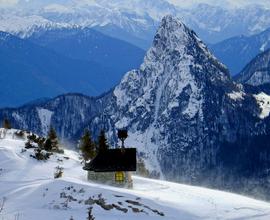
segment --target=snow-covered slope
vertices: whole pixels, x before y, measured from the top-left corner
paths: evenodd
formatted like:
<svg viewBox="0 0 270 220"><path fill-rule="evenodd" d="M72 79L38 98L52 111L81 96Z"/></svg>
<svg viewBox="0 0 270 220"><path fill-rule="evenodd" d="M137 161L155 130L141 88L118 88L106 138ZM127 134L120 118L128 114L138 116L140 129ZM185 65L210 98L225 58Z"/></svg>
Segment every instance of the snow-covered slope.
<svg viewBox="0 0 270 220"><path fill-rule="evenodd" d="M70 219L72 215L73 220L86 219L89 206L93 208L92 213L96 219L108 220L125 219L148 219L189 220L204 219L208 220L219 219L245 219L268 220L270 217L270 204L234 194L197 187L172 183L163 181L152 180L134 176L134 189L125 189L113 187L86 181L86 172L82 170L82 165L76 152L65 150L65 154L57 154L53 156L46 162L39 161L29 156L32 150L28 150L24 151L24 146L25 140L17 139L14 135L15 130L8 130L0 129L0 134L6 133L5 137L1 134L0 144L0 174L1 178L0 185L0 215L1 219L9 220L14 219L25 220L48 219L52 220L65 219ZM54 179L53 175L56 166L60 166L64 168L64 173L62 178ZM105 201L105 206L98 205L95 201L102 201L102 197ZM114 208L110 205L114 204Z"/></svg>

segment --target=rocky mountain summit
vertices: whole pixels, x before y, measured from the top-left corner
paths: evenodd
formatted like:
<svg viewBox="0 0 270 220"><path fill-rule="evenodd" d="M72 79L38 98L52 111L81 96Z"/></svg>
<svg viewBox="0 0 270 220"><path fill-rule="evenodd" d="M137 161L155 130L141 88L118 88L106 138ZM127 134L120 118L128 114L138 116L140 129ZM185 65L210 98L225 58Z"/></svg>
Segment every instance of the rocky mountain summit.
<svg viewBox="0 0 270 220"><path fill-rule="evenodd" d="M0 119L9 118L14 126L45 134L50 126L54 126L63 139L76 140L85 128L90 128L95 136L104 127L112 145L117 146L115 132L120 128L128 128L129 134L126 145L138 147L138 156L144 159L153 177L161 177L169 180L202 185L244 192L268 199L270 190L268 181L270 174L270 147L266 140L269 136L269 119L270 107L267 94L254 94L249 92L240 84L235 83L230 77L227 68L215 58L195 33L177 19L171 16L165 16L162 20L160 26L155 35L152 47L148 51L140 68L129 72L125 75L119 85L111 91L100 97L94 98L76 94L64 95L42 103L27 105L17 109L4 109L0 111Z"/></svg>

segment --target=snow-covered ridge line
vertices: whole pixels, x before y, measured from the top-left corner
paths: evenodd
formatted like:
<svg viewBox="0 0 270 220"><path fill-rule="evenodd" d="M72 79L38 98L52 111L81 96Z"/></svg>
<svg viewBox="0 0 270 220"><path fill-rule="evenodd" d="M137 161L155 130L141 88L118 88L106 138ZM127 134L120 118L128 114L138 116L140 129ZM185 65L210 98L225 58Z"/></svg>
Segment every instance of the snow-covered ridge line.
<svg viewBox="0 0 270 220"><path fill-rule="evenodd" d="M64 154L55 154L47 162L40 162L29 156L31 149L24 151L24 146L25 140L18 139L13 135L17 130L10 130L0 129L1 131L6 130L7 134L5 138L0 138L0 164L1 168L0 172L1 176L0 187L0 201L3 206L0 216L6 220L14 219L16 215L20 220L71 219L86 219L89 206L93 207L92 214L96 219L111 220L121 219L134 220L139 218L145 220L155 220L159 219L170 220L179 220L179 216L186 220L204 219L211 220L218 218L222 220L235 219L247 219L253 216L261 216L257 219L264 220L268 220L270 216L270 204L268 203L229 193L203 188L184 185L157 180L152 180L140 177L134 176L134 189L130 190L129 189L117 188L87 181L85 172L80 162L78 153L66 149ZM54 179L53 174L56 166L64 167L64 172L63 177L59 179Z"/></svg>
<svg viewBox="0 0 270 220"><path fill-rule="evenodd" d="M28 37L35 31L32 26L52 26L63 25L68 27L74 25L86 27L107 27L114 26L128 32L134 37L145 40L149 43L150 39L153 35L155 30L152 26L157 27L162 17L169 14L179 17L201 34L203 39L209 42L217 42L235 36L243 34L248 35L261 32L268 28L270 23L269 16L270 12L269 8L263 7L256 5L231 9L224 7L214 6L210 4L195 4L196 6L189 8L178 7L166 0L153 0L120 1L116 0L104 1L65 1L60 3L51 1L50 2L38 1L25 2L20 4L16 7L4 9L0 8L1 15L0 20L0 30L5 31L10 31L14 34L18 34L23 37ZM112 34L121 39L120 34L114 33ZM29 18L33 16L32 22Z"/></svg>

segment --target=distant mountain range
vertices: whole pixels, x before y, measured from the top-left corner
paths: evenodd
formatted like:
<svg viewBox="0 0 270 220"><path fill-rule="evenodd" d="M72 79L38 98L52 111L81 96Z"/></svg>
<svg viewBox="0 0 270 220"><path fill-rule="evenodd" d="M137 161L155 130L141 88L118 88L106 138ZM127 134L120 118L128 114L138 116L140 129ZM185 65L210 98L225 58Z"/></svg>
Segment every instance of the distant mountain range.
<svg viewBox="0 0 270 220"><path fill-rule="evenodd" d="M27 39L37 44L50 49L58 53L71 58L79 60L92 61L97 63L101 66L110 68L112 73L108 74L114 77L110 78L114 84L119 82L124 73L132 69L137 68L142 63L145 51L135 46L123 41L110 37L92 29L86 28L75 28L71 29L65 28L60 29L48 30L40 32L34 34Z"/></svg>
<svg viewBox="0 0 270 220"><path fill-rule="evenodd" d="M2 89L0 96L0 106L4 107L21 105L32 100L44 97L52 97L63 93L72 92L78 92L90 95L98 95L108 90L116 85L127 70L138 67L143 58L144 51L134 46L127 43L104 35L93 30L77 29L60 30L40 33L38 36L33 35L31 39L21 39L5 32L0 32L0 63L1 67L0 86Z"/></svg>
<svg viewBox="0 0 270 220"><path fill-rule="evenodd" d="M60 91L75 92L84 92L91 95L97 95L114 86L120 79L124 73L131 69L138 68L143 58L144 51L150 47L157 28L162 17L169 14L179 18L196 31L199 37L206 42L216 57L229 68L231 75L237 75L249 61L259 53L269 48L270 28L270 10L262 6L252 5L235 8L213 6L209 4L198 4L193 7L187 8L174 5L165 0L128 0L114 0L72 1L64 0L56 2L52 0L48 1L28 1L20 0L15 7L0 8L0 30L7 32L38 45L44 47L60 56L86 62L94 62L106 72L106 79L111 82L100 85L100 79L90 78L98 82L92 89L69 90L64 89ZM22 101L15 100L10 106L22 104ZM80 64L79 70L87 64ZM102 74L93 77L99 78Z"/></svg>
<svg viewBox="0 0 270 220"><path fill-rule="evenodd" d="M71 1L67 0L57 1L52 0L48 1L39 0L35 1L28 1L20 0L16 7L6 8L0 9L0 30L18 35L22 37L28 37L42 29L46 30L65 27L73 28L78 26L83 27L91 27L115 38L127 41L144 49L148 49L151 45L151 41L162 17L168 14L176 16L180 18L197 32L200 37L208 43L215 43L235 36L244 35L250 35L262 32L270 27L270 10L261 6L255 5L245 6L238 8L227 8L208 5L210 4L198 4L190 8L185 8L174 5L165 0L115 0Z"/></svg>
<svg viewBox="0 0 270 220"><path fill-rule="evenodd" d="M213 45L210 45L210 48L217 58L227 65L230 70L232 75L235 75L241 72L245 66L257 55L262 52L270 48L270 29L268 29L256 35L248 36L240 36L234 37Z"/></svg>
<svg viewBox="0 0 270 220"><path fill-rule="evenodd" d="M171 16L164 16L154 38L152 46L148 51L140 68L127 72L117 86L104 95L94 98L78 94L70 94L62 95L50 100L46 100L17 108L0 110L0 121L7 117L14 127L32 131L45 136L50 126L54 126L62 140L77 141L86 128L90 129L95 138L101 129L105 129L111 145L117 146L116 133L118 129L125 128L130 132L125 145L137 147L138 157L142 158L150 172L152 177L163 177L169 180L208 186L245 193L265 199L270 199L269 179L270 175L270 145L268 140L270 136L270 94L260 91L259 87L254 86L257 91L247 89L244 85L236 83L230 76L227 68L212 55L206 46L191 29L175 17Z"/></svg>

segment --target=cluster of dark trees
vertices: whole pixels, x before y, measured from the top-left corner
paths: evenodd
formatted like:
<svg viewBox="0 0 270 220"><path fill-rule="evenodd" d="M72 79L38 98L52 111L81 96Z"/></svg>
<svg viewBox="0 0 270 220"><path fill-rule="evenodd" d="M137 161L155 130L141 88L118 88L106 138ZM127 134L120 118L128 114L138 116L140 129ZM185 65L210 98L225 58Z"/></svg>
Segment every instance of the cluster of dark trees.
<svg viewBox="0 0 270 220"><path fill-rule="evenodd" d="M47 160L53 152L59 153L63 153L63 151L60 147L59 140L56 132L52 126L49 130L46 138L38 136L32 133L28 133L27 140L25 144L26 149L34 148L34 155L31 156L39 160ZM87 128L84 133L79 142L79 149L84 161L88 161L92 159L96 156L99 151L104 151L109 148L108 142L104 130L101 131L98 137L97 141L93 140L92 136L89 130ZM3 128L8 129L12 128L10 121L8 119L4 119L2 124ZM16 132L16 136L21 137L25 137L26 133L22 131Z"/></svg>
<svg viewBox="0 0 270 220"><path fill-rule="evenodd" d="M30 148L34 148L34 155L31 156L38 160L47 160L54 152L57 153L64 153L64 152L60 145L56 132L52 126L49 130L46 138L37 136L38 135L32 134L31 134L27 136L27 141L25 145L25 148L29 149Z"/></svg>
<svg viewBox="0 0 270 220"><path fill-rule="evenodd" d="M24 148L34 148L34 155L31 156L39 160L47 160L54 152L59 153L63 153L63 150L60 145L55 128L51 127L48 133L46 138L37 136L34 134L29 134L27 137L27 141ZM92 136L90 130L86 129L79 142L79 149L84 162L88 161L92 159L101 151L106 151L109 147L109 145L104 130L101 130L97 140L94 140ZM143 159L139 159L137 163L137 174L148 177L150 172L146 169ZM119 130L118 133L118 137L122 142L122 147L124 147L124 141L128 136L126 130ZM12 127L10 122L6 118L3 122L3 127L7 129L11 129ZM22 131L20 131L15 134L18 137L24 137L25 133Z"/></svg>
<svg viewBox="0 0 270 220"><path fill-rule="evenodd" d="M97 141L93 140L92 136L89 130L87 128L84 133L79 142L79 149L83 158L84 161L88 161L92 159L96 156L98 152L102 151L106 151L109 147L107 139L104 130L101 130L100 135L99 133L98 139Z"/></svg>

